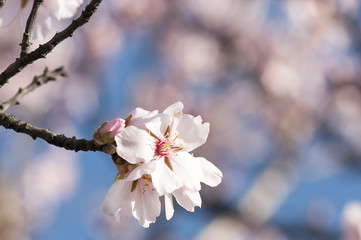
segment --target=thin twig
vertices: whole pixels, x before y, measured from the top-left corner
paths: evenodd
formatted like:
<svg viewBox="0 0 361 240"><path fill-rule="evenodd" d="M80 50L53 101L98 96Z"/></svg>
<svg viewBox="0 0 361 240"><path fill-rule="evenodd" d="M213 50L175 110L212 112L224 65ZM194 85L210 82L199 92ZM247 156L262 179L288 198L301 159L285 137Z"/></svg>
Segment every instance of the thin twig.
<svg viewBox="0 0 361 240"><path fill-rule="evenodd" d="M33 6L27 21L24 33L23 32L23 37L21 45L21 50L20 57L24 57L29 51L31 43L30 42L31 35L34 23L36 18L37 12L40 6L43 2L43 0L35 0L33 4Z"/></svg>
<svg viewBox="0 0 361 240"><path fill-rule="evenodd" d="M26 122L19 120L15 119L15 117L4 113L0 113L0 125L1 125L8 129L11 129L17 132L27 134L35 140L36 138L40 138L52 145L70 150L77 152L78 151L100 151L108 153L110 147L111 149L113 145L110 143L106 145L100 146L96 145L92 140L80 139L76 139L75 137L69 138L62 134L58 135L53 133L48 129L44 129L33 126Z"/></svg>
<svg viewBox="0 0 361 240"><path fill-rule="evenodd" d="M22 57L18 58L3 71L0 75L0 88L7 83L9 79L18 73L24 68L28 65L41 58L45 58L47 54L51 52L58 44L67 38L71 37L75 30L83 25L88 22L92 15L94 14L102 0L91 0L91 2L87 5L85 9L80 16L75 20L73 20L71 24L62 31L55 34L54 37L44 44L39 46L38 48Z"/></svg>
<svg viewBox="0 0 361 240"><path fill-rule="evenodd" d="M66 70L65 72L64 67L60 67L56 69L50 72L49 72L47 68L46 67L42 75L36 76L34 77L32 82L27 86L23 89L21 87L18 91L12 98L5 102L0 105L0 113L4 112L10 107L14 105L19 104L20 99L24 96L30 92L43 85L49 82L49 81L53 81L57 79L55 78L58 76L66 77L67 75Z"/></svg>

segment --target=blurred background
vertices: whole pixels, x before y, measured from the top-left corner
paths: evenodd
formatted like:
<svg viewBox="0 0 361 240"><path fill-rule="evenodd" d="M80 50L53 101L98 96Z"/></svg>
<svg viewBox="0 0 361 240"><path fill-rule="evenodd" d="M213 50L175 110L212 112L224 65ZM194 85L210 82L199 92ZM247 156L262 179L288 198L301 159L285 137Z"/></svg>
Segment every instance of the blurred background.
<svg viewBox="0 0 361 240"><path fill-rule="evenodd" d="M177 205L173 220L166 221L163 213L149 229L144 229L132 218L119 223L98 209L116 174L111 158L104 153L82 152L76 153L50 146L41 139L33 140L28 136L0 127L0 239L115 239L234 240L281 240L328 239L358 240L361 236L361 3L357 0L187 0L180 1L154 0L104 0L93 18L71 38L60 44L48 57L28 67L0 89L0 102L6 101L21 88L30 83L34 75L40 75L46 66L51 70L64 64L70 76L43 86L25 97L18 106L14 106L6 112L34 125L73 137L91 139L93 131L103 122L119 117L124 118L135 107L162 111L177 100L185 104L184 112L200 116L212 126L207 143L194 152L194 156L203 156L220 168L225 176L217 188L202 187L202 208L190 213ZM8 28L0 30L0 70L4 69L20 54L21 28L18 20Z"/></svg>

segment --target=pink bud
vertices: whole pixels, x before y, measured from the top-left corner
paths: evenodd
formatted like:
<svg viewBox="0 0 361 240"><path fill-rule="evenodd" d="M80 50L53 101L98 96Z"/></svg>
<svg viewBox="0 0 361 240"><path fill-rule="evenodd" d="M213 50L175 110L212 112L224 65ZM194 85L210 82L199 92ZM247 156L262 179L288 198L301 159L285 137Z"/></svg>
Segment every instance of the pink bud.
<svg viewBox="0 0 361 240"><path fill-rule="evenodd" d="M120 118L116 118L116 119L110 121L106 123L106 125L102 128L101 132L104 133L109 133L109 137L112 138L113 138L125 128L125 120Z"/></svg>

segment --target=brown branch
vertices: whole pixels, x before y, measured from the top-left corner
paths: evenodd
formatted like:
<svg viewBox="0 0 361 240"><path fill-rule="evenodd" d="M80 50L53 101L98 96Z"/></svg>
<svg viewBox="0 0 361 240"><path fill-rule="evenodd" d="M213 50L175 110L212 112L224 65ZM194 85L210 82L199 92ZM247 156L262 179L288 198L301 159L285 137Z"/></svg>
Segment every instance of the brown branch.
<svg viewBox="0 0 361 240"><path fill-rule="evenodd" d="M22 42L20 45L21 45L21 50L20 57L23 57L29 52L30 44L31 46L30 39L34 23L36 18L37 12L40 6L43 2L43 0L35 0L33 4L33 6L29 16L27 20L25 31L24 30Z"/></svg>
<svg viewBox="0 0 361 240"><path fill-rule="evenodd" d="M76 20L73 20L71 24L62 31L55 34L54 37L44 44L39 46L38 48L22 57L18 58L3 71L0 75L0 88L7 83L9 79L18 73L24 68L28 65L41 58L45 58L47 54L51 52L58 44L67 38L71 37L76 29L77 29L89 21L92 15L94 14L102 0L91 0L82 13Z"/></svg>
<svg viewBox="0 0 361 240"><path fill-rule="evenodd" d="M17 132L27 134L35 140L36 138L40 138L52 145L70 150L77 152L78 151L101 151L110 154L114 152L115 146L111 143L101 146L96 145L92 140L80 139L76 139L75 137L69 138L62 134L58 135L53 133L48 129L44 129L33 126L26 122L19 120L15 119L15 117L4 113L0 113L0 125L1 125L8 129L11 129Z"/></svg>
<svg viewBox="0 0 361 240"><path fill-rule="evenodd" d="M49 82L49 81L53 81L57 79L55 78L58 76L66 77L68 75L67 74L63 67L61 67L49 72L47 68L44 71L42 75L34 77L32 82L26 87L24 89L20 88L17 93L12 98L5 102L0 105L0 113L4 112L9 108L14 105L19 104L20 99L24 96L30 92L43 85Z"/></svg>

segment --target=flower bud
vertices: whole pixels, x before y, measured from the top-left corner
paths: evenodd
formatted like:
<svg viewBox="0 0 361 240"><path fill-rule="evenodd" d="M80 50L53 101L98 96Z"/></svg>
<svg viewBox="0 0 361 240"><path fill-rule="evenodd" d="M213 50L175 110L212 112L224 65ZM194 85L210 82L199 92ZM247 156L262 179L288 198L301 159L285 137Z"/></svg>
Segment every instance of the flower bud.
<svg viewBox="0 0 361 240"><path fill-rule="evenodd" d="M120 118L119 118L106 122L105 122L100 126L96 130L93 135L93 141L98 145L104 145L108 143L110 143L114 141L114 137L124 129L125 125L125 120Z"/></svg>
<svg viewBox="0 0 361 240"><path fill-rule="evenodd" d="M109 137L112 138L113 138L125 128L125 120L120 118L116 118L116 119L110 121L106 123L106 125L102 128L101 132L104 133L109 133Z"/></svg>

